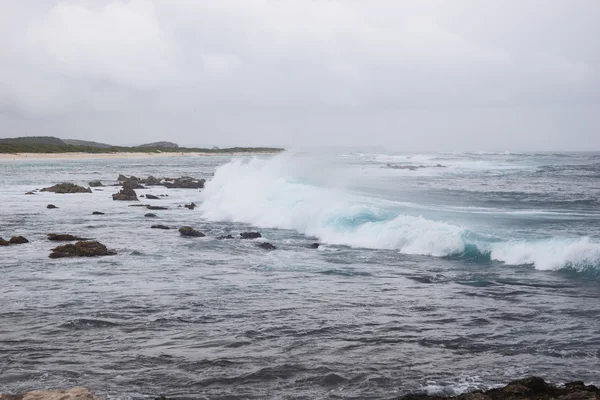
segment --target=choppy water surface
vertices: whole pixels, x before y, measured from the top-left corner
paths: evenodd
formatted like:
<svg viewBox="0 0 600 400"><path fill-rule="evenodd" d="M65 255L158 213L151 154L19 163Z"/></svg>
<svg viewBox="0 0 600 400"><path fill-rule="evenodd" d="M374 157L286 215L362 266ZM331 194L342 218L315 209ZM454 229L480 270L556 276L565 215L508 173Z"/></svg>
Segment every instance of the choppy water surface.
<svg viewBox="0 0 600 400"><path fill-rule="evenodd" d="M558 383L576 379L600 385L600 154L361 154L295 155L258 158L196 157L124 160L25 160L0 162L0 236L24 235L31 243L0 248L0 393L40 388L86 386L109 398L143 398L162 394L177 398L390 399L415 389L451 393L498 384L524 375L538 374ZM113 186L90 194L61 195L43 192L29 197L25 192L63 181L81 184L98 179L112 185L119 173L140 176L192 176L209 180L204 191L154 187L137 192L170 195L155 202L170 207L153 219L143 217L147 210L112 200ZM49 250L57 244L45 240L46 233L69 233L95 238L119 253L115 256L87 259L48 259ZM181 238L177 232L149 229L155 222L172 226L192 225L208 235L204 238ZM265 237L260 241L216 240L216 236L258 229ZM264 240L278 247L276 251L264 251L255 245ZM177 207L192 200L201 206L194 210ZM317 241L323 244L317 251L306 246ZM49 202L60 207L54 210L45 209Z"/></svg>

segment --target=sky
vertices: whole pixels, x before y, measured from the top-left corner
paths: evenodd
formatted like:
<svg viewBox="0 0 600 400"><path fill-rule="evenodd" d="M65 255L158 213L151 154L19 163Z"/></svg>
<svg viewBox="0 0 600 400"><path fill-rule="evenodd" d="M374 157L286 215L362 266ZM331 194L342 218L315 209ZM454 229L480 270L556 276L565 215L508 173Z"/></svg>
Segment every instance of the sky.
<svg viewBox="0 0 600 400"><path fill-rule="evenodd" d="M29 136L54 136L127 145L168 139L183 145L318 147L327 146L379 146L391 151L503 151L600 150L600 0L116 0L7 0L0 2L0 137Z"/></svg>

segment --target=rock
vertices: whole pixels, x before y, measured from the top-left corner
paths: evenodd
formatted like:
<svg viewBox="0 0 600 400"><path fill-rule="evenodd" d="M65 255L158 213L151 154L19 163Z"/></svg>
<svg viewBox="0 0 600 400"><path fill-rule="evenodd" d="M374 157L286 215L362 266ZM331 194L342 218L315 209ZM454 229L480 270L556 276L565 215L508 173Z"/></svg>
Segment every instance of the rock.
<svg viewBox="0 0 600 400"><path fill-rule="evenodd" d="M530 377L511 382L503 387L492 389L485 391L477 391L452 397L448 397L436 395L418 394L411 394L398 398L404 400L442 400L446 399L465 400L550 400L554 399L559 400L600 400L600 390L596 387L592 385L586 386L581 382L574 382L565 384L563 388L550 385L541 378L537 377Z"/></svg>
<svg viewBox="0 0 600 400"><path fill-rule="evenodd" d="M22 236L14 236L9 240L9 244L22 244L30 242L24 237Z"/></svg>
<svg viewBox="0 0 600 400"><path fill-rule="evenodd" d="M165 179L166 182L163 183L164 186L168 188L198 189L204 188L205 179L201 179L197 180L193 178L189 177L180 177L182 178L170 179Z"/></svg>
<svg viewBox="0 0 600 400"><path fill-rule="evenodd" d="M163 184L161 183L161 179L155 177L151 175L149 177L144 180L139 181L145 184L153 186L159 185Z"/></svg>
<svg viewBox="0 0 600 400"><path fill-rule="evenodd" d="M137 195L133 188L131 186L128 181L123 183L123 187L120 191L120 192L112 195L113 200L130 201L138 201Z"/></svg>
<svg viewBox="0 0 600 400"><path fill-rule="evenodd" d="M263 236L258 232L242 232L244 233L240 233L241 240L242 239L253 239L260 238Z"/></svg>
<svg viewBox="0 0 600 400"><path fill-rule="evenodd" d="M152 218L157 218L157 215L152 213L147 213L146 212L145 217Z"/></svg>
<svg viewBox="0 0 600 400"><path fill-rule="evenodd" d="M150 205L146 204L133 204L129 205L129 207L150 207Z"/></svg>
<svg viewBox="0 0 600 400"><path fill-rule="evenodd" d="M10 243L2 238L0 236L0 246L9 246Z"/></svg>
<svg viewBox="0 0 600 400"><path fill-rule="evenodd" d="M143 198L145 197L145 195L141 195L138 197Z"/></svg>
<svg viewBox="0 0 600 400"><path fill-rule="evenodd" d="M146 208L150 210L168 210L168 207L158 206L147 205Z"/></svg>
<svg viewBox="0 0 600 400"><path fill-rule="evenodd" d="M263 249L268 250L275 250L276 248L275 246L270 243L266 242L264 242L257 245L257 246Z"/></svg>
<svg viewBox="0 0 600 400"><path fill-rule="evenodd" d="M217 239L219 240L230 239L234 239L234 237L233 236L229 234L230 235L222 236L218 236Z"/></svg>
<svg viewBox="0 0 600 400"><path fill-rule="evenodd" d="M35 195L35 193L31 191L27 192L26 191L25 195Z"/></svg>
<svg viewBox="0 0 600 400"><path fill-rule="evenodd" d="M87 184L91 187L102 187L104 186L101 181L97 180L93 180L95 181L91 181Z"/></svg>
<svg viewBox="0 0 600 400"><path fill-rule="evenodd" d="M320 245L319 243L313 243L308 246L308 247L312 249L317 249L321 246Z"/></svg>
<svg viewBox="0 0 600 400"><path fill-rule="evenodd" d="M52 204L48 204L46 208L49 209L54 209L58 208L58 207Z"/></svg>
<svg viewBox="0 0 600 400"><path fill-rule="evenodd" d="M81 257L104 256L117 254L114 252L109 250L102 244L96 241L80 241L74 244L68 244L54 248L49 256L51 258L74 257Z"/></svg>
<svg viewBox="0 0 600 400"><path fill-rule="evenodd" d="M91 240L88 238L81 238L73 235L67 234L56 234L52 233L47 235L48 240L53 241L86 241Z"/></svg>
<svg viewBox="0 0 600 400"><path fill-rule="evenodd" d="M91 215L105 215L105 213L97 211L95 211L91 213L93 214Z"/></svg>
<svg viewBox="0 0 600 400"><path fill-rule="evenodd" d="M145 187L138 182L138 181L131 178L123 182L123 187L126 184L133 189L145 189Z"/></svg>
<svg viewBox="0 0 600 400"><path fill-rule="evenodd" d="M94 395L86 388L79 387L75 387L67 390L37 390L15 395L0 395L0 400L102 400L102 398Z"/></svg>
<svg viewBox="0 0 600 400"><path fill-rule="evenodd" d="M197 206L193 201L192 203L184 205L185 208L192 210L196 208Z"/></svg>
<svg viewBox="0 0 600 400"><path fill-rule="evenodd" d="M192 237L204 237L205 235L201 232L197 231L191 227L187 226L184 226L179 229L181 236Z"/></svg>
<svg viewBox="0 0 600 400"><path fill-rule="evenodd" d="M163 225L153 225L152 224L151 229L158 229L167 230L171 229L170 227Z"/></svg>
<svg viewBox="0 0 600 400"><path fill-rule="evenodd" d="M122 174L119 174L117 180L117 181L122 182L128 180L128 178Z"/></svg>
<svg viewBox="0 0 600 400"><path fill-rule="evenodd" d="M151 194L147 194L146 197L147 199L158 200L161 198L159 197Z"/></svg>
<svg viewBox="0 0 600 400"><path fill-rule="evenodd" d="M61 183L53 186L41 189L41 192L52 192L60 194L85 193L92 193L91 189L87 188L71 183Z"/></svg>

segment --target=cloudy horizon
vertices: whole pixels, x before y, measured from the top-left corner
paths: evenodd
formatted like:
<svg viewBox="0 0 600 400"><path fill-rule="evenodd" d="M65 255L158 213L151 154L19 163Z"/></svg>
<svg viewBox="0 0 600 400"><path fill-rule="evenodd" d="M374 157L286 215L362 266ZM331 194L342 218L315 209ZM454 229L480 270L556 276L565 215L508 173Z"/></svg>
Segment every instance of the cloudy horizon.
<svg viewBox="0 0 600 400"><path fill-rule="evenodd" d="M600 37L600 4L596 0L452 1L221 0L217 1L170 0L100 0L58 1L2 2L0 9L0 138L19 136L48 136L105 142L120 145L166 140L185 145L314 147L325 146L380 146L393 151L461 151L600 150L600 53L596 38Z"/></svg>

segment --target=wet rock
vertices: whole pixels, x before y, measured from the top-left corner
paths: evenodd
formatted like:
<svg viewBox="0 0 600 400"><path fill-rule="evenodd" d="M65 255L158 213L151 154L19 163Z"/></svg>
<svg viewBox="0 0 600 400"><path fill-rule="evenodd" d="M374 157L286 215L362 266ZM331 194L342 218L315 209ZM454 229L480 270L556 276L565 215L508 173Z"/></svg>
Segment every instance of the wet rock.
<svg viewBox="0 0 600 400"><path fill-rule="evenodd" d="M145 197L145 195L141 195L138 197L143 198Z"/></svg>
<svg viewBox="0 0 600 400"><path fill-rule="evenodd" d="M529 377L511 382L504 387L492 389L485 391L477 391L452 397L422 394L411 394L404 396L398 399L405 400L442 400L446 399L467 400L572 400L600 400L600 390L596 387L592 385L587 386L580 382L567 383L562 387L553 386L545 382L542 378L536 377Z"/></svg>
<svg viewBox="0 0 600 400"><path fill-rule="evenodd" d="M263 236L258 232L241 232L240 235L241 239L253 239L260 238Z"/></svg>
<svg viewBox="0 0 600 400"><path fill-rule="evenodd" d="M24 237L22 236L14 236L9 240L9 244L22 244L30 242Z"/></svg>
<svg viewBox="0 0 600 400"><path fill-rule="evenodd" d="M75 387L67 390L37 390L15 395L0 395L0 400L102 400L102 398L94 395L86 388L79 387Z"/></svg>
<svg viewBox="0 0 600 400"><path fill-rule="evenodd" d="M91 240L88 238L81 238L73 235L67 234L56 234L52 233L47 235L48 240L53 241L86 241Z"/></svg>
<svg viewBox="0 0 600 400"><path fill-rule="evenodd" d="M161 179L155 177L151 175L149 177L144 180L139 181L147 185L155 186L157 185L161 185Z"/></svg>
<svg viewBox="0 0 600 400"><path fill-rule="evenodd" d="M148 218L157 218L157 215L152 213L146 213L144 216Z"/></svg>
<svg viewBox="0 0 600 400"><path fill-rule="evenodd" d="M168 207L158 206L147 205L146 208L150 210L168 210Z"/></svg>
<svg viewBox="0 0 600 400"><path fill-rule="evenodd" d="M53 186L41 189L41 192L51 192L61 194L84 193L90 193L92 192L90 188L86 188L72 183L61 183Z"/></svg>
<svg viewBox="0 0 600 400"><path fill-rule="evenodd" d="M25 195L34 195L36 194L32 191L28 191L30 192L26 192Z"/></svg>
<svg viewBox="0 0 600 400"><path fill-rule="evenodd" d="M150 207L150 205L146 204L133 204L129 205L129 207Z"/></svg>
<svg viewBox="0 0 600 400"><path fill-rule="evenodd" d="M113 200L128 201L138 201L137 195L136 193L129 183L130 182L124 182L123 187L120 191L120 192L112 195Z"/></svg>
<svg viewBox="0 0 600 400"><path fill-rule="evenodd" d="M74 244L68 244L54 248L49 256L51 258L76 257L83 257L104 256L117 254L114 252L108 250L102 243L95 241L81 241Z"/></svg>
<svg viewBox="0 0 600 400"><path fill-rule="evenodd" d="M191 227L187 226L184 226L179 229L181 236L190 237L203 237L206 235L201 232L197 231Z"/></svg>
<svg viewBox="0 0 600 400"><path fill-rule="evenodd" d="M102 187L104 186L101 181L97 180L93 180L95 181L91 181L87 184L91 187Z"/></svg>
<svg viewBox="0 0 600 400"><path fill-rule="evenodd" d="M52 204L49 204L45 207L48 209L54 209L58 208L58 207Z"/></svg>
<svg viewBox="0 0 600 400"><path fill-rule="evenodd" d="M266 242L264 242L256 245L262 249L267 250L275 250L276 248L276 246L272 245L273 244Z"/></svg>
<svg viewBox="0 0 600 400"><path fill-rule="evenodd" d="M219 240L234 239L234 237L233 236L229 234L230 235L226 235L218 236L217 239Z"/></svg>
<svg viewBox="0 0 600 400"><path fill-rule="evenodd" d="M122 174L119 174L117 180L117 181L122 182L127 180L130 178L128 178Z"/></svg>
<svg viewBox="0 0 600 400"><path fill-rule="evenodd" d="M171 229L170 227L163 225L153 225L152 224L151 229L156 229L167 230Z"/></svg>
<svg viewBox="0 0 600 400"><path fill-rule="evenodd" d="M0 237L0 246L9 246L9 242Z"/></svg>
<svg viewBox="0 0 600 400"><path fill-rule="evenodd" d="M313 243L308 246L308 247L312 249L317 249L321 246L320 245L319 243Z"/></svg>
<svg viewBox="0 0 600 400"><path fill-rule="evenodd" d="M151 194L147 194L146 197L147 199L158 200L161 198L159 197Z"/></svg>
<svg viewBox="0 0 600 400"><path fill-rule="evenodd" d="M124 186L126 184L133 189L144 189L146 188L142 185L136 180L135 180L130 179L124 182L123 183Z"/></svg>
<svg viewBox="0 0 600 400"><path fill-rule="evenodd" d="M199 179L199 180L189 177L180 177L182 178L170 179L165 179L164 186L168 188L196 189L204 188L205 179Z"/></svg>
<svg viewBox="0 0 600 400"><path fill-rule="evenodd" d="M192 203L184 205L185 208L192 210L196 208L197 206L193 201Z"/></svg>

